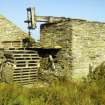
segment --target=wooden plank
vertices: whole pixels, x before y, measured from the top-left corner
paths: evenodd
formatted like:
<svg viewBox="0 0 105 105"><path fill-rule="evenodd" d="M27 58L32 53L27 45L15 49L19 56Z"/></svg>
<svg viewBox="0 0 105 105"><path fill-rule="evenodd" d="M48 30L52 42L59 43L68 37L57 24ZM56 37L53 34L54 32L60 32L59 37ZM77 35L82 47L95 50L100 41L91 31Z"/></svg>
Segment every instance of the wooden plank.
<svg viewBox="0 0 105 105"><path fill-rule="evenodd" d="M14 72L15 71L18 70L16 71L20 70L25 71L23 70L28 70L32 69L33 70L37 70L37 67L29 67L25 68L15 68Z"/></svg>
<svg viewBox="0 0 105 105"><path fill-rule="evenodd" d="M31 73L29 72L37 74L39 72L35 71L22 71L20 72L15 72L12 74L20 74L24 73L22 74L27 73Z"/></svg>
<svg viewBox="0 0 105 105"><path fill-rule="evenodd" d="M29 78L33 77L37 77L37 75L36 74L32 74L30 75L17 75L12 77L15 78L28 78L31 77Z"/></svg>
<svg viewBox="0 0 105 105"><path fill-rule="evenodd" d="M31 66L35 65L38 65L39 62L36 61L36 63L27 63L29 62L21 63L15 63L15 65L30 65L28 66L33 65Z"/></svg>
<svg viewBox="0 0 105 105"><path fill-rule="evenodd" d="M19 75L23 76L25 75L29 76L33 74L38 75L38 72L16 72L18 73L13 73L14 76L21 76Z"/></svg>
<svg viewBox="0 0 105 105"><path fill-rule="evenodd" d="M17 81L28 80L36 80L38 78L34 77L32 78L14 78L13 80Z"/></svg>
<svg viewBox="0 0 105 105"><path fill-rule="evenodd" d="M37 72L39 71L35 70L31 69L33 70L26 70L22 71L24 70L18 71L14 71L14 73L19 73L30 72Z"/></svg>
<svg viewBox="0 0 105 105"><path fill-rule="evenodd" d="M40 59L41 58L37 56L33 57L29 56L29 57L18 56L20 57L14 57L15 59L18 58L35 58L38 59L36 58Z"/></svg>
<svg viewBox="0 0 105 105"><path fill-rule="evenodd" d="M22 50L20 51L16 50L18 51L15 50L11 52L15 53L13 54L34 54L36 53L32 51L28 51Z"/></svg>
<svg viewBox="0 0 105 105"><path fill-rule="evenodd" d="M38 54L34 53L36 54L31 53L33 54L28 53L30 54L26 53L27 54L19 53L21 54L17 53L18 54L13 53L13 56L19 56L17 55L26 56L38 56Z"/></svg>
<svg viewBox="0 0 105 105"><path fill-rule="evenodd" d="M35 57L31 58L31 57L26 58L22 57L14 57L14 60L21 61L22 60L23 61L28 60L26 61L36 60L41 59L39 57Z"/></svg>
<svg viewBox="0 0 105 105"><path fill-rule="evenodd" d="M14 74L14 77L18 77L18 76L22 78L34 76L37 76L37 73L24 73L22 74Z"/></svg>
<svg viewBox="0 0 105 105"><path fill-rule="evenodd" d="M31 59L27 60L28 61L38 61L39 63L40 59L38 57L37 59L33 59L35 60ZM14 62L20 61L18 62L23 61L27 61L23 59L22 60L18 59L19 60L14 59Z"/></svg>
<svg viewBox="0 0 105 105"><path fill-rule="evenodd" d="M36 80L38 78L35 77L33 78L14 78L13 80L19 81L28 80Z"/></svg>
<svg viewBox="0 0 105 105"><path fill-rule="evenodd" d="M35 48L23 48L23 47L22 48L9 48L9 49L12 49L15 50L18 49L18 50L33 50L36 51L34 50ZM12 42L19 42L19 41L12 41ZM20 42L21 42L21 41Z"/></svg>
<svg viewBox="0 0 105 105"><path fill-rule="evenodd" d="M36 72L22 72L18 73L13 73L13 76L18 76L22 75L22 76L26 75L29 76L33 74L35 75L39 74Z"/></svg>
<svg viewBox="0 0 105 105"><path fill-rule="evenodd" d="M23 69L27 68L38 67L36 66L31 66L29 67L15 67L15 69Z"/></svg>
<svg viewBox="0 0 105 105"><path fill-rule="evenodd" d="M19 70L14 70L14 74L16 72L25 72L30 71L35 72L39 70L36 69L28 69L30 70L26 69L22 69L24 70L21 69Z"/></svg>

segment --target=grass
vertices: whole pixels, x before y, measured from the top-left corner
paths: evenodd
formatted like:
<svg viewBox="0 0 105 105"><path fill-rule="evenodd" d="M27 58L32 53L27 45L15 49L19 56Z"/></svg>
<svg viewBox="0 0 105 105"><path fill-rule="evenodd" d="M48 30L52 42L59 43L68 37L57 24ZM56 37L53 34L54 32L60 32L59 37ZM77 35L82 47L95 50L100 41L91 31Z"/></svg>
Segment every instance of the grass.
<svg viewBox="0 0 105 105"><path fill-rule="evenodd" d="M0 86L0 105L105 105L105 63L102 63L102 64L95 68L94 71L90 71L90 72L87 79L83 79L85 80L81 82L74 82L69 80L68 81L66 77L62 78L59 78L59 80L56 80L48 86L42 87L42 86L40 87L36 86L36 85L31 88L29 88L21 86L14 84L9 84L1 83Z"/></svg>
<svg viewBox="0 0 105 105"><path fill-rule="evenodd" d="M1 83L0 86L0 105L105 105L105 87L100 85L95 82L90 82L92 83L83 82L77 83L70 81L66 81L67 80L63 81L56 81L49 86L48 87L44 87L36 88L34 85L32 88L28 88L20 86L18 86L15 84L7 84Z"/></svg>

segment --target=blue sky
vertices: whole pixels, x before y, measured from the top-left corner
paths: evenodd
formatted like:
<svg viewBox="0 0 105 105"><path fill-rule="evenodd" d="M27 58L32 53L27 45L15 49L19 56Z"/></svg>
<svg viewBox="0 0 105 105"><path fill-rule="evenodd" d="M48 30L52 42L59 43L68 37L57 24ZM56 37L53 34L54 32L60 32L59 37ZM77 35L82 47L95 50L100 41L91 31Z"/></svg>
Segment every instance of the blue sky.
<svg viewBox="0 0 105 105"><path fill-rule="evenodd" d="M12 21L21 28L25 31L27 31L27 26L24 22L24 21L26 18L26 8L31 6L35 6L36 8L36 13L37 15L46 16L50 16L48 15L55 16L63 16L73 18L77 18L89 20L94 21L98 21L105 22L105 0L1 0L0 3L0 14L6 17ZM37 39L39 38L39 33L37 28L36 31L33 32L33 37Z"/></svg>

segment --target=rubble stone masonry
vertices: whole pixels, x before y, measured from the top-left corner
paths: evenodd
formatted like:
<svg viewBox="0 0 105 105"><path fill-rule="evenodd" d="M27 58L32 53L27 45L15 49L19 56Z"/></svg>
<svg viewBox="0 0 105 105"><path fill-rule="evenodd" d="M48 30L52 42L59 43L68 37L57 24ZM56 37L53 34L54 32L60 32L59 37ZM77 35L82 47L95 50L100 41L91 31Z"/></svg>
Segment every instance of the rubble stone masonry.
<svg viewBox="0 0 105 105"><path fill-rule="evenodd" d="M7 41L20 41L26 37L29 36L14 24L3 16L0 16L0 48L4 47L2 43L2 42ZM8 44L7 42L8 46L10 46L9 43Z"/></svg>
<svg viewBox="0 0 105 105"><path fill-rule="evenodd" d="M86 77L89 71L89 68L92 67L93 69L105 60L105 23L97 22L93 22L84 20L74 19L70 19L70 20L63 22L52 24L45 24L41 26L41 47L53 48L56 47L61 46L62 48L57 55L57 62L58 64L56 66L57 69L63 71L63 72L66 71L66 73L71 75L71 70L72 72L72 77L75 78L79 78Z"/></svg>

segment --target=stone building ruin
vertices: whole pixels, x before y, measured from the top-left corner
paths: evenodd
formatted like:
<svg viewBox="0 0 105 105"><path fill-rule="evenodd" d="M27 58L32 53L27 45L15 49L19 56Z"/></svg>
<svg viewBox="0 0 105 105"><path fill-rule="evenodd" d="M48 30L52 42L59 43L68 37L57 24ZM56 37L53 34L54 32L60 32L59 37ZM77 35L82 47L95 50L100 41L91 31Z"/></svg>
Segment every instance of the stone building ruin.
<svg viewBox="0 0 105 105"><path fill-rule="evenodd" d="M84 20L76 19L71 19L69 20L64 22L60 22L55 24L45 24L41 26L41 42L40 42L42 47L48 47L61 46L62 49L59 51L57 56L58 60L58 65L60 62L64 62L64 71L67 67L68 75L71 70L72 70L72 77L76 79L84 77L88 74L90 66L91 68L91 65L93 69L104 61L105 61L105 53L104 55L105 50L104 45L105 47L105 23L97 22L93 22Z"/></svg>
<svg viewBox="0 0 105 105"><path fill-rule="evenodd" d="M64 21L53 23L46 23L41 25L40 31L41 31L39 47L36 46L37 44L33 46L24 46L24 40L28 38L28 34L24 32L19 28L8 20L2 16L0 16L0 51L2 54L0 54L1 55L5 52L11 55L12 57L11 62L12 60L13 66L12 64L13 70L12 72L8 70L4 72L5 76L5 81L10 83L8 73L11 72L13 78L12 79L13 81L18 82L22 84L28 84L33 83L39 80L46 80L46 81L55 77L64 76L68 76L71 80L71 78L78 79L85 77L86 77L89 71L90 66L94 69L97 65L101 64L105 59L105 55L104 54L105 50L104 45L105 47L105 23L97 22L93 22L84 20L76 19L68 19ZM8 64L11 64L10 60Z"/></svg>

